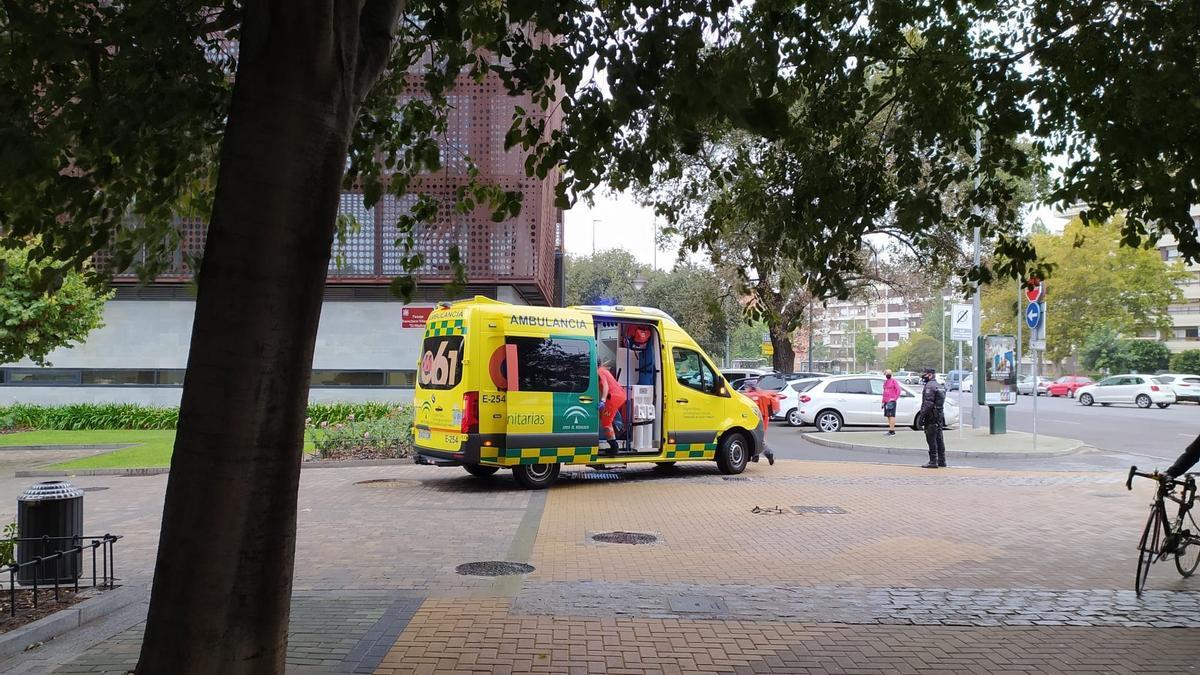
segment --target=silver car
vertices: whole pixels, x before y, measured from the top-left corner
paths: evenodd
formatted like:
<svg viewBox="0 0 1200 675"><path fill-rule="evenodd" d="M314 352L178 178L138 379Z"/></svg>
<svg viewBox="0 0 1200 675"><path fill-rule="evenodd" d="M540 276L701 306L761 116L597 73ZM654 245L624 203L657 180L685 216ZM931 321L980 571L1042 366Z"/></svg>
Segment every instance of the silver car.
<svg viewBox="0 0 1200 675"><path fill-rule="evenodd" d="M1020 395L1033 395L1034 387L1033 380L1033 376L1029 375L1020 376L1017 386ZM1038 397L1047 395L1047 387L1053 381L1048 377L1038 376L1036 389Z"/></svg>

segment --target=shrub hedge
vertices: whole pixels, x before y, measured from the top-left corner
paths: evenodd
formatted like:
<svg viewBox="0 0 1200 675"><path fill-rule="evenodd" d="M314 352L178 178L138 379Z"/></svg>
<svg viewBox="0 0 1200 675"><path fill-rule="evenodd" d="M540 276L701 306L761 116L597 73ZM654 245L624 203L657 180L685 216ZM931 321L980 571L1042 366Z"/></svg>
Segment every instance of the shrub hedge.
<svg viewBox="0 0 1200 675"><path fill-rule="evenodd" d="M178 421L178 407L154 407L131 404L77 404L54 406L16 404L0 408L0 429L63 430L134 429L142 430L175 429ZM366 421L379 419L400 408L411 408L406 405L382 403L336 403L332 404L314 404L309 407L307 415L310 424L319 425L322 421L331 424L343 423L350 419Z"/></svg>

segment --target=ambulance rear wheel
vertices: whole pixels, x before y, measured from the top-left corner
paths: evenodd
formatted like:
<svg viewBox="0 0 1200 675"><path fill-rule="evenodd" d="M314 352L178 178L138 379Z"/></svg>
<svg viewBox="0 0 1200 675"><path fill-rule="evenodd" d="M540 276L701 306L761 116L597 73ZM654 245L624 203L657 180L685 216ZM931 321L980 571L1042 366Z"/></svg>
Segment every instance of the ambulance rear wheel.
<svg viewBox="0 0 1200 675"><path fill-rule="evenodd" d="M482 478L490 477L498 471L499 467L491 466L487 466L476 464L471 464L463 464L463 468L469 473L474 476Z"/></svg>
<svg viewBox="0 0 1200 675"><path fill-rule="evenodd" d="M544 489L552 485L558 478L560 471L560 464L555 463L547 464L526 464L515 466L513 470L513 477L518 484L527 489Z"/></svg>
<svg viewBox="0 0 1200 675"><path fill-rule="evenodd" d="M746 438L741 433L731 433L722 438L716 454L716 460L719 470L724 474L739 474L743 472L749 459L750 451Z"/></svg>

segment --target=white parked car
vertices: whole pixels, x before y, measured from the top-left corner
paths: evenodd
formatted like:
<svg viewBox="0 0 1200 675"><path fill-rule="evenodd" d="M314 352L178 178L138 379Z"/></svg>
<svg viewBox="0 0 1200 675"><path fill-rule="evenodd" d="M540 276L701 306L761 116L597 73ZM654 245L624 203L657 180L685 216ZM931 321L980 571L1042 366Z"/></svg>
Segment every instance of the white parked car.
<svg viewBox="0 0 1200 675"><path fill-rule="evenodd" d="M960 385L960 389L965 393L969 393L973 391L973 374L968 374L962 378Z"/></svg>
<svg viewBox="0 0 1200 675"><path fill-rule="evenodd" d="M882 411L882 395L884 378L864 375L847 375L822 379L806 392L800 395L799 417L802 424L815 426L818 431L827 432L839 431L845 426L856 426L860 425L881 426L887 423ZM920 389L901 385L901 397L897 402L896 425L912 426L921 403ZM957 424L959 417L959 410L954 400L947 396L943 409L947 426Z"/></svg>
<svg viewBox="0 0 1200 675"><path fill-rule="evenodd" d="M1093 384L1079 388L1076 392L1076 398L1082 405L1090 406L1096 403L1106 406L1114 403L1135 404L1141 408L1150 408L1153 404L1163 409L1176 402L1176 397L1172 386L1158 381L1155 376L1136 374L1126 374L1107 377Z"/></svg>
<svg viewBox="0 0 1200 675"><path fill-rule="evenodd" d="M823 378L807 378L790 380L784 388L776 393L781 397L779 412L773 415L772 419L786 421L789 426L798 426L802 424L799 412L801 395L809 391L820 382Z"/></svg>
<svg viewBox="0 0 1200 675"><path fill-rule="evenodd" d="M1020 395L1033 395L1034 391L1034 383L1032 375L1024 375L1020 377L1017 386ZM1047 395L1047 387L1052 381L1049 377L1038 376L1037 379L1036 391L1038 396L1043 396Z"/></svg>
<svg viewBox="0 0 1200 675"><path fill-rule="evenodd" d="M1172 387L1176 396L1176 402L1189 401L1200 403L1200 376L1191 374L1163 373L1153 376L1159 381Z"/></svg>

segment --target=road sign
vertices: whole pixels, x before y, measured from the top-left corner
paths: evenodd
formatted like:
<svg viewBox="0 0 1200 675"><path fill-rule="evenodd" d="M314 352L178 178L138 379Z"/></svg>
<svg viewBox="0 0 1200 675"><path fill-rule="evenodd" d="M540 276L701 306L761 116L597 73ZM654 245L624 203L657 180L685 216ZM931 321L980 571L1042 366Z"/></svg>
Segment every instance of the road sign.
<svg viewBox="0 0 1200 675"><path fill-rule="evenodd" d="M1035 351L1045 351L1046 343L1044 339L1031 339L1030 344L1031 349Z"/></svg>
<svg viewBox="0 0 1200 675"><path fill-rule="evenodd" d="M765 356L773 356L774 352L773 344L765 343L761 345L762 355Z"/></svg>
<svg viewBox="0 0 1200 675"><path fill-rule="evenodd" d="M1025 312L1025 317L1027 325L1032 329L1036 329L1042 324L1043 312L1042 307L1039 303L1035 302L1028 305Z"/></svg>
<svg viewBox="0 0 1200 675"><path fill-rule="evenodd" d="M951 328L950 332L952 340L961 341L968 341L972 340L973 334L973 309L971 305L967 304L953 304L951 310L950 322Z"/></svg>
<svg viewBox="0 0 1200 675"><path fill-rule="evenodd" d="M1025 293L1030 303L1035 303L1040 301L1044 293L1044 287L1041 281L1037 279L1031 279L1029 283L1033 284L1032 287L1027 287Z"/></svg>

